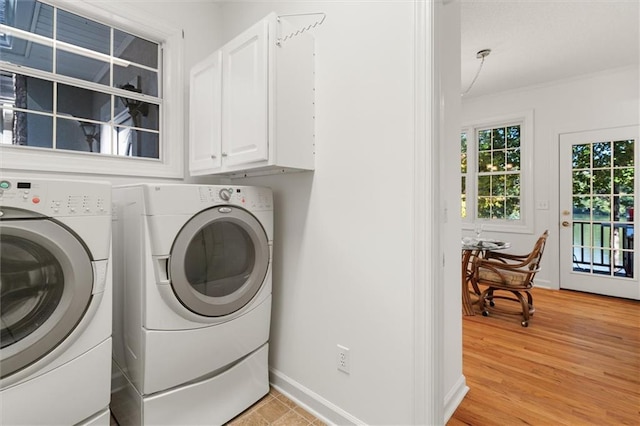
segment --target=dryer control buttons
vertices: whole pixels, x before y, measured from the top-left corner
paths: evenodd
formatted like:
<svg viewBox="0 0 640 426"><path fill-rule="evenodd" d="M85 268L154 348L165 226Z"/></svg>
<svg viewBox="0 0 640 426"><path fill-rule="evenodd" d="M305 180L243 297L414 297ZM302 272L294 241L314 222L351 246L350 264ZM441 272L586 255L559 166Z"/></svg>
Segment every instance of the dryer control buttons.
<svg viewBox="0 0 640 426"><path fill-rule="evenodd" d="M230 188L224 188L219 191L219 195L221 199L225 201L229 201L231 199L232 193L232 189Z"/></svg>
<svg viewBox="0 0 640 426"><path fill-rule="evenodd" d="M9 189L11 186L10 182L5 180L0 182L0 189L5 190L5 189Z"/></svg>

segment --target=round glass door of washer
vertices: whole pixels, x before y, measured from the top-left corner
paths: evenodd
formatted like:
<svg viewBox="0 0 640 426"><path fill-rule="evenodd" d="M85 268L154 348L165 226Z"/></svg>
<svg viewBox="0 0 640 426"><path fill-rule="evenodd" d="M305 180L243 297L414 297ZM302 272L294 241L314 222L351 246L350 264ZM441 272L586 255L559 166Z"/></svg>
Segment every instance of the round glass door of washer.
<svg viewBox="0 0 640 426"><path fill-rule="evenodd" d="M241 309L255 296L262 286L268 270L270 257L269 247L266 233L257 219L250 213L243 209L229 206L222 206L202 211L193 217L182 229L176 238L171 251L170 266L172 288L180 301L187 309L202 316L215 317L227 315Z"/></svg>

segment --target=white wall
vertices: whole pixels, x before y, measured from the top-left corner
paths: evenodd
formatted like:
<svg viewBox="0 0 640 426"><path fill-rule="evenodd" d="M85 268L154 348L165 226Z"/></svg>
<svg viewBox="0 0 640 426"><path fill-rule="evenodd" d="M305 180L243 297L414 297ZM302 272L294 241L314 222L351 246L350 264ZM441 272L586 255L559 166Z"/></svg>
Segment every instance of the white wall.
<svg viewBox="0 0 640 426"><path fill-rule="evenodd" d="M535 240L545 229L549 229L550 235L543 259L542 268L535 281L539 285L559 289L559 236L559 192L558 188L559 174L558 145L560 134L564 133L632 125L640 123L640 103L639 70L637 66L577 78L548 85L463 100L462 105L462 124L480 119L530 109L534 109L534 205L541 200L549 200L549 210L535 210L535 231L533 235L514 234L497 236L512 241L514 251L526 252L531 249Z"/></svg>
<svg viewBox="0 0 640 426"><path fill-rule="evenodd" d="M334 417L329 420L374 424L410 424L413 416L413 321L412 279L413 99L413 2L370 1L336 2L230 2L222 6L224 38L229 39L269 13L326 12L325 23L312 31L316 41L316 171L240 180L242 184L257 184L273 187L275 200L274 298L270 362L275 380L302 399L307 395L342 414L342 419ZM351 356L351 373L347 375L336 368L336 344L348 346ZM290 22L308 23L310 18L289 18Z"/></svg>

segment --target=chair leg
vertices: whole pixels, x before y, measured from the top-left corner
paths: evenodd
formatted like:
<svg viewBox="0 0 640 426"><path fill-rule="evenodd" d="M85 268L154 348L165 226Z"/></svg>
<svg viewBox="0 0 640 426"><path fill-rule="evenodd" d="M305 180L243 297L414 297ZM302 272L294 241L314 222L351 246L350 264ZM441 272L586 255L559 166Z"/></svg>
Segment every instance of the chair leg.
<svg viewBox="0 0 640 426"><path fill-rule="evenodd" d="M488 287L488 288L484 290L481 294L479 299L480 303L480 306L482 310L482 315L486 317L490 314L487 308L487 302L491 305L489 306L494 306L493 297L493 291L494 291L492 287Z"/></svg>
<svg viewBox="0 0 640 426"><path fill-rule="evenodd" d="M511 291L517 298L520 301L522 309L522 318L521 325L524 327L528 327L528 323L530 315L529 314L529 305L528 300L530 299L530 295L527 291L527 300L525 300L525 299L519 291Z"/></svg>

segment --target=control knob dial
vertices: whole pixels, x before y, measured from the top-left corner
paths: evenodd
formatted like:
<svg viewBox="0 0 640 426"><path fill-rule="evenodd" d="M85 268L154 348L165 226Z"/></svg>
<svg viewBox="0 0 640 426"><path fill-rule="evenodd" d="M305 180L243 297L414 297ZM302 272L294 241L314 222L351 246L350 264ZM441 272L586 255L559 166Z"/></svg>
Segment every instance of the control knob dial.
<svg viewBox="0 0 640 426"><path fill-rule="evenodd" d="M232 190L228 188L224 188L219 191L219 195L221 199L225 201L229 201L231 197L232 193Z"/></svg>

